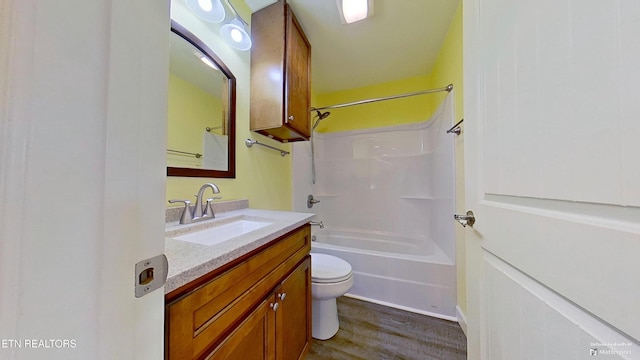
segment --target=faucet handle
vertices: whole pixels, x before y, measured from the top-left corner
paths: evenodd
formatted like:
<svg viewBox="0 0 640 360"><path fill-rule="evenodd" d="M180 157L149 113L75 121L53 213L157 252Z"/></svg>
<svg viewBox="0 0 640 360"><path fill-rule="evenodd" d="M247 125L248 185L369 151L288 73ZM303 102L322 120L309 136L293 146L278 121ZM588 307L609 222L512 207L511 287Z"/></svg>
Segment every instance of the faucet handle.
<svg viewBox="0 0 640 360"><path fill-rule="evenodd" d="M174 203L181 202L185 204L182 215L180 219L180 224L187 224L191 223L192 217L190 203L191 205L191 201L188 200L172 199L167 202L172 203Z"/></svg>
<svg viewBox="0 0 640 360"><path fill-rule="evenodd" d="M205 209L203 215L203 217L208 217L215 218L215 216L214 212L212 208L212 203L214 199L220 199L223 197L213 197L211 198L207 198L206 201Z"/></svg>

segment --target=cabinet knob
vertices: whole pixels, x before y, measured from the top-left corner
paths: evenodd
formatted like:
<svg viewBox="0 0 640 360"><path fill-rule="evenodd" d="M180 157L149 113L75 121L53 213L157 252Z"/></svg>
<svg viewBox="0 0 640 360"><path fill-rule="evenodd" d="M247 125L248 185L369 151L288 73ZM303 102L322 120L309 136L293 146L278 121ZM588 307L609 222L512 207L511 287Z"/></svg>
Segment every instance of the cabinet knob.
<svg viewBox="0 0 640 360"><path fill-rule="evenodd" d="M278 296L278 298L282 301L284 301L286 297L287 294L285 293L280 293Z"/></svg>
<svg viewBox="0 0 640 360"><path fill-rule="evenodd" d="M288 119L287 123L289 121L293 121L294 120L294 116L292 115L287 118Z"/></svg>
<svg viewBox="0 0 640 360"><path fill-rule="evenodd" d="M276 312L279 306L279 303L275 302L277 303L270 303L270 306L274 312Z"/></svg>

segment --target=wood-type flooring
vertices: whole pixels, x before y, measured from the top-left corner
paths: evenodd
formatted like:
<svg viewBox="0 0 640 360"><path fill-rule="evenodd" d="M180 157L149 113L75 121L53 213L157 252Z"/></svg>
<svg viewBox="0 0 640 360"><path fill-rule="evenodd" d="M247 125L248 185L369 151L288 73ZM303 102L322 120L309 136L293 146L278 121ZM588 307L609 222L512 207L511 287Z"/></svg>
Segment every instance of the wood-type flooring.
<svg viewBox="0 0 640 360"><path fill-rule="evenodd" d="M458 323L396 309L343 296L338 299L338 309L340 321L340 329L334 337L324 341L313 339L312 347L305 360L380 360L384 359L447 360L466 360L466 338Z"/></svg>

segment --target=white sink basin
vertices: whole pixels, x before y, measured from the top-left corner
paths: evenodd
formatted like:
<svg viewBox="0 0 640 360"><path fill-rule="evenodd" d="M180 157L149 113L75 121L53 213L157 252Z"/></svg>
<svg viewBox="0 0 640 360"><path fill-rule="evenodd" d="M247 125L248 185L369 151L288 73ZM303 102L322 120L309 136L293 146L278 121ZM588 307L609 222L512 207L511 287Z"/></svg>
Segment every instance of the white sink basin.
<svg viewBox="0 0 640 360"><path fill-rule="evenodd" d="M241 219L232 222L216 226L210 228L179 236L173 238L177 240L206 245L216 245L239 236L243 235L272 224L273 223L267 222Z"/></svg>

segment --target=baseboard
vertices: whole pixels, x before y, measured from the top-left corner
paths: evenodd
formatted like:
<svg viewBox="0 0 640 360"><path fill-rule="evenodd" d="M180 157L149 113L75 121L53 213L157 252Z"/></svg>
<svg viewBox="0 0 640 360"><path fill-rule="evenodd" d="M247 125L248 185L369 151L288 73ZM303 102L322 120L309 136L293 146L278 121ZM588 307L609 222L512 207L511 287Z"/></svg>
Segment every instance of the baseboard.
<svg viewBox="0 0 640 360"><path fill-rule="evenodd" d="M392 303L373 299L348 293L344 295L344 296L353 298L359 300L365 301L402 310L424 315L445 320L456 322L459 320L456 317L425 311Z"/></svg>
<svg viewBox="0 0 640 360"><path fill-rule="evenodd" d="M467 322L465 314L464 314L459 306L456 306L456 312L457 320L465 335L465 336L469 336L467 334Z"/></svg>

